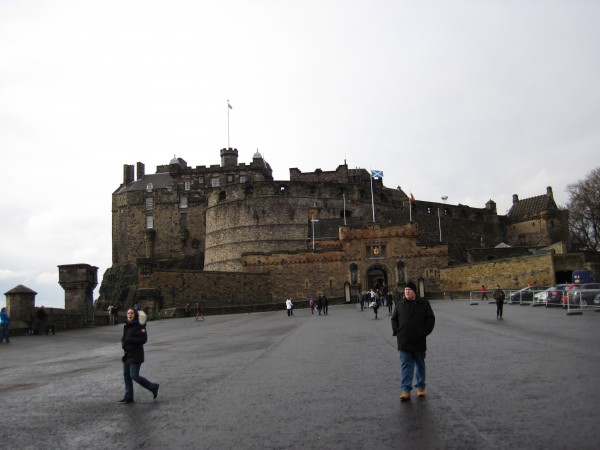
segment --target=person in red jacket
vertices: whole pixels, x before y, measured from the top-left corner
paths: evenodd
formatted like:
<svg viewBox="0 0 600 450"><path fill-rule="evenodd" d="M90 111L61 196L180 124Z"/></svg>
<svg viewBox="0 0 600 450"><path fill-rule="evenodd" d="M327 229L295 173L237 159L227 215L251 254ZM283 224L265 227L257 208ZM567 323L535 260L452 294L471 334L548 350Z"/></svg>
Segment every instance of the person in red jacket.
<svg viewBox="0 0 600 450"><path fill-rule="evenodd" d="M429 301L417 298L415 282L408 281L404 290L404 297L396 303L391 319L393 334L397 339L397 343L400 354L401 378L401 394L399 399L403 402L409 400L414 380L418 398L426 395L425 387L426 373L425 363L426 349L426 337L433 331L435 324L435 317Z"/></svg>

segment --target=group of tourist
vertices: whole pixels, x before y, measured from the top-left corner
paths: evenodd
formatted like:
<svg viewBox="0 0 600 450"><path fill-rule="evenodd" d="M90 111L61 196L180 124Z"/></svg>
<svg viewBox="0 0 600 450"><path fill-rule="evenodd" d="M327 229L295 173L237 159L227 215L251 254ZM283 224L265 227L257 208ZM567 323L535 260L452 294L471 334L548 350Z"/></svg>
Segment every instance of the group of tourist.
<svg viewBox="0 0 600 450"><path fill-rule="evenodd" d="M329 301L328 297L324 294L317 296L316 300L312 298L309 301L309 306L311 310L311 314L314 314L316 309L319 315L328 315L328 309Z"/></svg>
<svg viewBox="0 0 600 450"><path fill-rule="evenodd" d="M377 285L369 291L363 291L360 293L359 300L361 311L370 308L374 311L375 319L378 319L379 308L384 306L388 308L388 315L392 314L394 302L393 297L393 293L387 289L387 286L381 286Z"/></svg>

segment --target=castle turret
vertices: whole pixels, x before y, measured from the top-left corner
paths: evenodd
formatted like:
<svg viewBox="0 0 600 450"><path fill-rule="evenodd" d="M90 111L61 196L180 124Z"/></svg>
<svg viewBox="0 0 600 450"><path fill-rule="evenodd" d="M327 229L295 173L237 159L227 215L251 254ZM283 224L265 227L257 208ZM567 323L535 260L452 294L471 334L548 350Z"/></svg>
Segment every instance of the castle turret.
<svg viewBox="0 0 600 450"><path fill-rule="evenodd" d="M230 167L234 166L234 167L238 165L238 150L233 148L224 148L220 150L221 160L221 167Z"/></svg>

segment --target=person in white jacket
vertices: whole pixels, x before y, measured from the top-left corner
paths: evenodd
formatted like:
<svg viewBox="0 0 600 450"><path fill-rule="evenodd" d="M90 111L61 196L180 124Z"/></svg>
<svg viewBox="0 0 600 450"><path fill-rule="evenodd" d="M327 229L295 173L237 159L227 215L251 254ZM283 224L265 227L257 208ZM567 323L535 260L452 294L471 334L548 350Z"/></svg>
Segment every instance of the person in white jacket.
<svg viewBox="0 0 600 450"><path fill-rule="evenodd" d="M293 316L293 304L291 298L289 298L286 300L286 304L287 312L288 317Z"/></svg>

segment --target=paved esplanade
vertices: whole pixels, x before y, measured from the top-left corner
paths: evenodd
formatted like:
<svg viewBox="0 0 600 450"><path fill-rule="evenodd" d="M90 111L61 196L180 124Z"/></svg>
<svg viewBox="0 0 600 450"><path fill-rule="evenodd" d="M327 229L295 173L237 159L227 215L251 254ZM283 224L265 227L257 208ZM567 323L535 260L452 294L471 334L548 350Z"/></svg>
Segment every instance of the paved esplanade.
<svg viewBox="0 0 600 450"><path fill-rule="evenodd" d="M295 449L578 448L596 448L600 440L599 414L600 402L600 313L567 317L564 310L505 305L504 321L495 320L495 307L485 303L473 306L464 300L431 302L438 322L428 341L428 398L399 403L399 360L386 308L380 310L380 320L374 320L372 311L358 312L354 305L331 306L328 316L311 315L309 310L296 310L293 318L288 318L285 311L208 317L205 322L195 322L193 318L165 320L148 323L149 339L142 374L162 385L156 402L149 393L135 384L135 403L127 406L116 403L123 395L120 340L122 325L62 332L54 336L22 336L0 346L0 447L5 448L114 449L118 448L179 449Z"/></svg>

